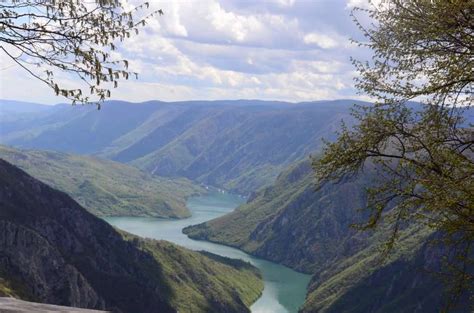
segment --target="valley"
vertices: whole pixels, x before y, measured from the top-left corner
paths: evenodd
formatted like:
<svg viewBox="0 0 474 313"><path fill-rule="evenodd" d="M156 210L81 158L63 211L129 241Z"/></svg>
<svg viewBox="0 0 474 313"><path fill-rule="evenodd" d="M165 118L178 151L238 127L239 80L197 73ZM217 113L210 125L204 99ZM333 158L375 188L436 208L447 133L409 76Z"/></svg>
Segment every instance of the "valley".
<svg viewBox="0 0 474 313"><path fill-rule="evenodd" d="M166 305L190 313L194 302L202 313L226 306L230 312L286 313L339 312L411 312L416 307L430 313L443 305L444 285L418 269L429 267L435 271L443 266L431 258L443 252L426 243L435 234L427 228L406 228L401 232L399 249L381 262L379 250L389 232L384 227L375 232L358 232L350 226L364 219L363 209L367 203L366 189L377 181L376 167L369 165L362 175L336 183L327 182L317 191L310 159L319 156L322 139L333 139L341 118L350 124L349 101L293 103L250 101L148 102L144 103L106 102L101 112L89 107L57 106L35 110L28 104L28 112L15 112L3 117L0 138L0 157L24 170L37 179L69 195L91 213L116 227L123 239L153 258L160 264L163 277L153 281L167 286ZM1 287L18 297L24 298L24 288L7 279ZM354 305L367 292L365 286L373 286L370 297L385 298L382 302L361 301ZM457 313L466 310L468 301L463 300ZM238 291L236 296L228 286ZM96 304L92 308L105 308Z"/></svg>
<svg viewBox="0 0 474 313"><path fill-rule="evenodd" d="M161 312L227 312L232 313L251 312L248 308L262 294L263 286L259 270L247 262L192 251L169 242L140 238L131 234L118 231L101 219L88 212L66 194L50 187L5 161L0 159L0 260L0 296L9 296L28 301L117 312L140 312L144 313Z"/></svg>
<svg viewBox="0 0 474 313"><path fill-rule="evenodd" d="M260 269L263 278L264 286L263 294L251 307L252 313L264 313L270 311L274 313L297 313L299 308L303 304L306 294L306 288L312 276L296 272L284 266L258 258L254 257L234 248L208 242L192 240L181 232L184 227L216 218L231 211L244 201L241 197L229 194L213 193L208 195L190 198L188 202L188 206L192 213L192 217L181 220L171 220L137 217L114 217L104 218L107 222L119 228L142 237L166 240L196 251L205 251L234 259L239 259L250 263Z"/></svg>
<svg viewBox="0 0 474 313"><path fill-rule="evenodd" d="M474 313L474 0L282 0L260 1L222 0L151 1L133 0L0 0L0 313L101 312L118 313Z"/></svg>

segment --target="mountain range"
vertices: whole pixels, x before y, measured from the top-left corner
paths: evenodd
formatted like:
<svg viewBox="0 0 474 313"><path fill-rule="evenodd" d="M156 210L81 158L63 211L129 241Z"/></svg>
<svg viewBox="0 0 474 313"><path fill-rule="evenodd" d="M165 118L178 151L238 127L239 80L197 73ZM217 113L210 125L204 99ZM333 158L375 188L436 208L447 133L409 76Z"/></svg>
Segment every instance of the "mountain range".
<svg viewBox="0 0 474 313"><path fill-rule="evenodd" d="M350 125L354 122L349 112L354 100L295 103L243 100L239 101L194 101L170 103L156 101L137 103L107 101L99 112L96 107L59 105L41 110L0 115L0 142L24 149L49 149L63 152L47 152L1 148L0 153L41 180L68 193L96 215L143 215L184 217L187 213L182 207L183 199L196 192L202 192L201 184L209 185L248 195L248 201L233 212L214 220L186 228L184 232L192 238L211 241L235 247L255 255L313 275L301 313L320 312L384 313L397 312L439 312L445 304L447 287L429 272L437 272L442 268L443 248L431 245L430 241L436 234L426 227L408 227L402 231L398 246L383 259L379 250L390 232L384 228L370 232L359 232L350 226L364 219L366 213L357 211L367 207L366 188L372 184L377 176L376 170L370 167L360 176L334 183L327 182L318 190L314 184L314 174L307 156L319 154L323 138L334 139L342 119ZM246 283L239 280L240 272L232 272L230 284L239 290L238 297L230 296L227 288L217 294L211 292L222 280L208 289L201 289L210 283L192 273L188 273L200 289L182 287L205 307L222 296L234 311L248 307L261 290L252 268L244 268ZM121 232L121 238L136 248L160 259L170 257L168 276L173 276L175 264L197 257L171 244L147 241ZM467 299L463 298L459 307L449 312L467 312L471 309ZM127 192L142 195L144 200L131 203ZM179 303L189 303L189 298L175 298L169 305L176 308ZM226 264L232 261L200 254L203 258ZM141 184L157 191L155 197L140 190ZM168 208L149 209L151 203L168 203ZM110 189L114 180L128 189ZM214 298L197 298L203 290ZM99 202L110 198L108 209ZM92 170L82 175L77 175L84 167ZM467 110L468 122L472 122L472 110ZM114 197L125 201L122 207ZM45 163L44 170L36 165ZM217 307L222 308L224 304L217 302ZM205 261L197 261L206 268Z"/></svg>
<svg viewBox="0 0 474 313"><path fill-rule="evenodd" d="M348 100L296 103L243 100L239 101L196 101L169 103L155 101L142 103L132 103L117 101L105 102L100 111L94 106L77 106L57 105L48 110L33 114L12 116L9 120L1 121L0 142L17 147L52 150L80 154L90 154L133 165L158 176L175 177L185 177L194 181L244 194L248 194L272 182L285 167L306 157L320 147L322 138L333 139L342 119L350 123L350 107L358 101Z"/></svg>

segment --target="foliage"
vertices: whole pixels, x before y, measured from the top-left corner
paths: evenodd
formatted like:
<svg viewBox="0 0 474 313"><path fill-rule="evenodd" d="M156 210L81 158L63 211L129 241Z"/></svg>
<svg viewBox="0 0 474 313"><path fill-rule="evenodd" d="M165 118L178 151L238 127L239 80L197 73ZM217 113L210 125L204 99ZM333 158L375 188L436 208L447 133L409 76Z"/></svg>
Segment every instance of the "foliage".
<svg viewBox="0 0 474 313"><path fill-rule="evenodd" d="M327 183L315 192L314 177L309 161L295 164L279 175L275 184L252 195L248 202L227 215L184 230L190 237L212 241L237 247L247 252L288 266L295 269L313 274L308 293L302 312L412 312L416 309L425 312L435 312L444 305L442 296L447 290L438 280L426 271L439 271L442 251L426 243L432 232L428 227L409 226L401 231L398 248L385 258L380 256L380 245L390 237L390 225L384 225L371 232L358 232L348 226L364 217L353 212L366 203L365 187L370 185L376 175L373 169L353 179L346 179L338 184ZM458 312L466 311L468 302L463 300Z"/></svg>
<svg viewBox="0 0 474 313"><path fill-rule="evenodd" d="M360 91L376 99L381 103L398 103L424 95L427 103L440 106L451 105L471 104L473 76L473 49L474 45L473 30L474 3L472 1L458 0L382 0L380 5L365 10L357 8L353 13L355 22L368 41L358 43L373 51L372 62L353 61L360 75L356 79L357 86ZM367 27L360 22L355 14L360 11L366 11L374 21L371 27Z"/></svg>
<svg viewBox="0 0 474 313"><path fill-rule="evenodd" d="M161 266L165 279L164 283L170 286L171 290L169 302L181 312L218 312L224 307L230 311L237 312L243 309L243 307L248 307L259 298L263 290L263 285L260 272L250 264L240 260L230 259L211 254L192 251L168 242L142 238L123 232L124 239L134 242L136 246L152 255Z"/></svg>
<svg viewBox="0 0 474 313"><path fill-rule="evenodd" d="M312 162L318 180L322 185L328 180L339 180L359 173L368 167L375 167L379 173L376 187L369 189L369 217L364 224L359 225L361 229L372 229L382 224L390 225L392 234L386 244L387 252L393 248L399 238L400 230L412 224L428 226L443 235L442 242L458 253L449 263L454 291L454 301L464 291L472 287L472 245L474 237L474 132L471 125L465 122L463 113L471 107L474 77L473 2L458 0L390 0L365 11L376 21L370 29L355 20L369 42L364 44L373 50L372 62L354 61L360 75L355 81L360 91L376 99L374 106L356 106L352 113L359 123L352 129L343 125L337 141L326 145L323 157ZM423 101L418 105L408 100ZM385 214L390 208L391 214Z"/></svg>
<svg viewBox="0 0 474 313"><path fill-rule="evenodd" d="M67 154L56 152L32 150L20 150L0 145L0 157L18 166L33 176L70 195L77 201L91 212L99 216L150 216L180 218L191 215L186 207L186 198L194 194L204 192L204 190L183 178L168 179L150 175L132 167L115 162L91 157Z"/></svg>
<svg viewBox="0 0 474 313"><path fill-rule="evenodd" d="M149 7L149 3L144 3L134 8L130 8L120 0L99 0L91 1L61 0L35 0L31 1L4 0L0 1L0 49L17 64L35 78L43 82L57 94L75 102L90 102L90 97L85 94L83 88L68 88L62 83L58 81L56 73L61 72L71 74L87 85L91 95L96 95L100 101L111 96L110 88L118 86L119 79L128 79L130 75L139 75L128 70L128 61L119 59L114 56L117 41L122 42L133 34L138 34L139 26L145 25L147 19L158 14L164 14L161 10L149 13L145 16L140 16L137 20L137 15Z"/></svg>

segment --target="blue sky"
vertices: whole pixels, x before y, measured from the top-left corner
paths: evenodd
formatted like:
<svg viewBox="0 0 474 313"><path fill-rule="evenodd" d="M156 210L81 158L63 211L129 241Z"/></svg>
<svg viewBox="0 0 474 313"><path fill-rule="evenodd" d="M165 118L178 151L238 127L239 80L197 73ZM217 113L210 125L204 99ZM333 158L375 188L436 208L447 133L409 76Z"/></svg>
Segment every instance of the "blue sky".
<svg viewBox="0 0 474 313"><path fill-rule="evenodd" d="M367 59L369 54L349 42L349 38L360 36L349 14L352 7L366 4L365 0L301 0L245 1L240 0L178 1L152 1L151 9L163 9L165 15L149 21L148 25L139 34L118 46L117 58L129 58L131 70L140 72L139 80L132 80L122 84L119 89L113 89L113 98L134 101L141 101L155 99L170 101L200 99L267 99L293 101L304 101L358 97L353 87L354 69L349 61L350 55L359 59ZM2 58L0 98L13 99L46 103L62 102L54 93ZM75 83L64 76L65 82L71 85Z"/></svg>

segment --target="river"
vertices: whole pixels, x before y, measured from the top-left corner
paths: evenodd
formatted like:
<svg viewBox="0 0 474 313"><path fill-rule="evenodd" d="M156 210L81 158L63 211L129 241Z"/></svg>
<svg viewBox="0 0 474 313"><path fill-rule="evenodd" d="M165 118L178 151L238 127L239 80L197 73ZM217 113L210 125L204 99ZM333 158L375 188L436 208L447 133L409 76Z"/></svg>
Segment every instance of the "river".
<svg viewBox="0 0 474 313"><path fill-rule="evenodd" d="M105 219L111 224L119 228L143 237L167 240L193 250L204 250L216 254L228 257L241 259L249 262L260 269L262 273L265 287L262 295L251 307L252 313L296 313L305 300L306 288L311 276L296 272L284 266L249 255L237 249L218 244L190 239L181 232L184 227L204 222L230 212L244 201L241 197L231 194L214 192L203 196L189 198L187 205L192 213L192 217L179 220L133 217L111 217Z"/></svg>

